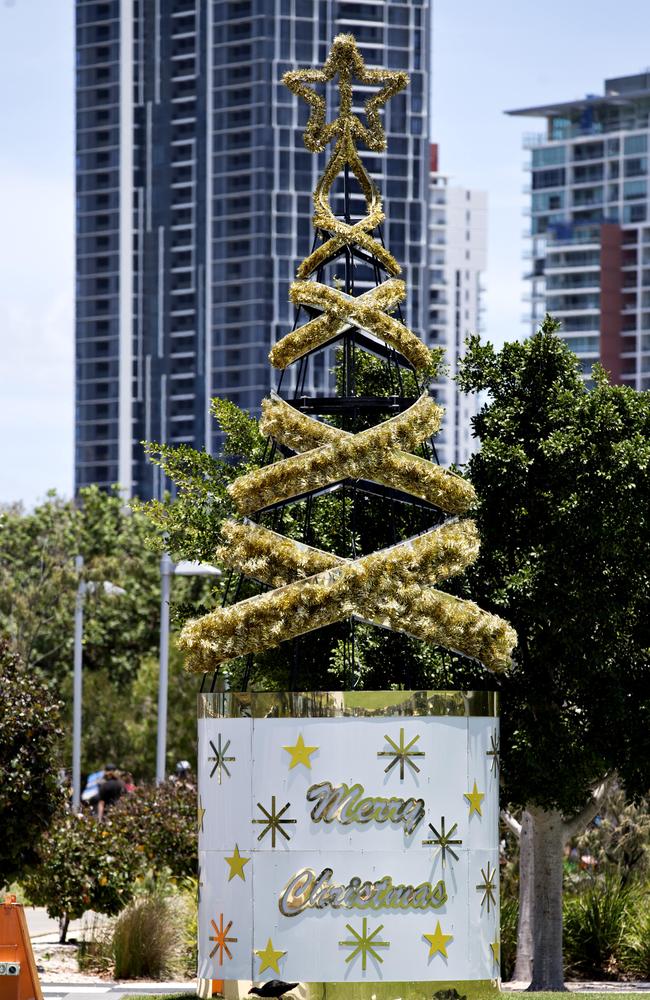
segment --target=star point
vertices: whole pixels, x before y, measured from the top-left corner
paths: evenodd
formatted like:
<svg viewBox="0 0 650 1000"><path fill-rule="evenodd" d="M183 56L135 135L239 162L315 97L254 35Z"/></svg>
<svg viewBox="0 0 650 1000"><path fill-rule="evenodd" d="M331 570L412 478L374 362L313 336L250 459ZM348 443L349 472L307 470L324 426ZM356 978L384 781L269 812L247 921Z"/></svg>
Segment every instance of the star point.
<svg viewBox="0 0 650 1000"><path fill-rule="evenodd" d="M500 965L500 942L497 936L494 941L490 943L490 947L492 951L494 961L496 965Z"/></svg>
<svg viewBox="0 0 650 1000"><path fill-rule="evenodd" d="M264 949L254 951L260 960L260 967L258 971L259 975L267 969L272 969L276 974L280 975L279 963L280 959L286 955L286 952L274 949L270 936Z"/></svg>
<svg viewBox="0 0 650 1000"><path fill-rule="evenodd" d="M236 844L232 857L225 857L225 860L230 867L230 871L228 881L231 881L235 876L240 877L242 881L246 881L244 871L244 866L249 863L250 858L246 858L241 855L237 844Z"/></svg>
<svg viewBox="0 0 650 1000"><path fill-rule="evenodd" d="M441 928L440 921L438 921L435 930L433 934L424 934L423 936L430 944L429 959L440 953L444 958L448 958L447 949L447 943L453 939L453 935L444 933Z"/></svg>
<svg viewBox="0 0 650 1000"><path fill-rule="evenodd" d="M203 832L204 828L204 818L206 810L202 805L202 799L199 795L197 810L197 820L199 832Z"/></svg>
<svg viewBox="0 0 650 1000"><path fill-rule="evenodd" d="M306 746L302 734L300 734L295 745L291 746L284 746L283 749L291 755L291 761L289 765L289 770L291 770L300 764L304 765L307 769L311 770L311 755L319 749L317 746Z"/></svg>
<svg viewBox="0 0 650 1000"><path fill-rule="evenodd" d="M291 71L284 75L283 81L291 91L309 103L311 111L304 135L305 146L312 151L322 151L333 136L355 136L363 141L371 150L380 151L386 148L386 138L378 111L389 99L407 86L409 77L405 72L376 69L368 69L352 35L340 34L335 39L322 69L307 69ZM326 100L306 83L325 83L332 80L338 73L339 115L331 122L326 122ZM368 125L364 126L356 115L352 113L352 78L363 84L382 85L378 91L364 102L364 109Z"/></svg>
<svg viewBox="0 0 650 1000"><path fill-rule="evenodd" d="M473 786L473 791L463 794L469 804L469 817L476 813L480 816L482 816L481 804L486 795L478 791L477 784L475 780Z"/></svg>

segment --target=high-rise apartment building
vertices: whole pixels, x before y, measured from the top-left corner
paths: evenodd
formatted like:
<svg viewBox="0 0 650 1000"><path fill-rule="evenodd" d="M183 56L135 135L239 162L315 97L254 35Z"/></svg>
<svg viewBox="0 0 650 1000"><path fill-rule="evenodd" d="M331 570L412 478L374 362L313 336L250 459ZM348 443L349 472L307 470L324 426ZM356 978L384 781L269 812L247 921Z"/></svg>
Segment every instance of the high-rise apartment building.
<svg viewBox="0 0 650 1000"><path fill-rule="evenodd" d="M475 449L470 420L477 412L479 397L462 393L453 379L468 335L481 332L483 328L483 278L487 261L487 194L450 184L450 178L438 171L438 147L432 144L430 166L429 243L430 277L430 309L429 318L430 344L445 348L445 361L449 374L439 379L431 389L445 410L442 428L436 439L436 449L441 465L464 464Z"/></svg>
<svg viewBox="0 0 650 1000"><path fill-rule="evenodd" d="M218 443L209 407L212 396L225 397L254 412L271 387L267 355L271 344L291 328L294 313L287 294L298 261L307 255L313 236L311 194L321 166L301 143L307 111L280 82L285 69L322 64L336 33L353 33L367 64L407 70L412 78L407 91L393 98L383 114L388 142L387 151L364 158L383 194L388 218L385 239L404 268L410 292L405 317L422 333L428 324L427 244L429 4L421 0L77 0L77 212L76 423L76 486L119 483L129 495L160 496L164 486L160 471L149 464L139 443L144 439L214 450ZM326 364L313 364L308 392L326 392L331 377ZM360 86L354 97L360 111L369 88ZM328 86L328 108L335 107L336 88Z"/></svg>
<svg viewBox="0 0 650 1000"><path fill-rule="evenodd" d="M589 95L583 99L508 112L514 115L547 119L545 133L525 136L524 144L531 154L530 248L531 330L536 329L546 310L562 322L561 335L577 354L587 381L592 364L599 360L611 374L613 382L650 390L650 217L649 202L650 72L605 80L604 95Z"/></svg>

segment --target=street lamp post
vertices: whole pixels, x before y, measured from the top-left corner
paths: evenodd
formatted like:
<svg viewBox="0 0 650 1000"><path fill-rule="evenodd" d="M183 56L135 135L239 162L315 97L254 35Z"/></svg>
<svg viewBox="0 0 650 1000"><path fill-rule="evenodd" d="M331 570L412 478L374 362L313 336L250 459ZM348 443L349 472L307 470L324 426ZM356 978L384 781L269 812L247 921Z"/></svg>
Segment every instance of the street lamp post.
<svg viewBox="0 0 650 1000"><path fill-rule="evenodd" d="M124 589L108 581L98 584L92 581L86 582L83 578L83 556L77 555L75 559L75 570L78 578L75 605L74 630L73 689L73 737L72 760L72 807L75 811L80 807L81 791L81 744L83 681L82 676L83 656L83 614L86 594L95 592L99 587L108 596L118 596L127 593Z"/></svg>
<svg viewBox="0 0 650 1000"><path fill-rule="evenodd" d="M165 781L166 767L166 745L168 702L168 677L171 580L172 576L221 576L221 571L217 567L197 561L185 560L174 563L168 553L164 551L160 563L161 585L160 646L157 736L156 771L156 783L160 784Z"/></svg>

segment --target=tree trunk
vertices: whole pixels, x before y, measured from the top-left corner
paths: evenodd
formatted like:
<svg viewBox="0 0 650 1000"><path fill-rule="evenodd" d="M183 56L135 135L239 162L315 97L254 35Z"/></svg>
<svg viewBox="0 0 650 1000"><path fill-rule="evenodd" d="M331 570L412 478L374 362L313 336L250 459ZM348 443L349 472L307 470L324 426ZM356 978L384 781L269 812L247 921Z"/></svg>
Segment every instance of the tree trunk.
<svg viewBox="0 0 650 1000"><path fill-rule="evenodd" d="M533 898L532 917L533 945L532 980L529 991L564 991L564 983L562 947L562 897L564 826L561 814L556 810L545 810L531 805L528 810L532 820L534 860L533 871Z"/></svg>
<svg viewBox="0 0 650 1000"><path fill-rule="evenodd" d="M65 944L69 925L70 919L68 914L64 914L59 920L59 944Z"/></svg>
<svg viewBox="0 0 650 1000"><path fill-rule="evenodd" d="M519 843L519 902L516 961L512 976L514 981L530 983L532 979L533 933L532 927L533 905L533 867L534 863L532 819L530 812L526 810L522 813Z"/></svg>

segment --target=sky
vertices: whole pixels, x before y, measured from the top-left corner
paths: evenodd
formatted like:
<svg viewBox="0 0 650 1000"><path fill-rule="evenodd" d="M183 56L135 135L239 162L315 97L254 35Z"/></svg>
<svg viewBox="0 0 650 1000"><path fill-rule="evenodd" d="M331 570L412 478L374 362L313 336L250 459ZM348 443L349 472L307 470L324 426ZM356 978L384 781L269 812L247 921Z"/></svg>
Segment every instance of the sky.
<svg viewBox="0 0 650 1000"><path fill-rule="evenodd" d="M73 490L74 187L74 0L0 0L0 503L20 501L31 507L52 488L69 497ZM523 334L524 171L523 132L541 130L541 121L505 117L504 110L601 93L605 77L635 73L650 67L650 3L645 0L497 0L433 0L432 140L440 145L440 170L453 176L451 182L489 192L486 337L498 345Z"/></svg>

